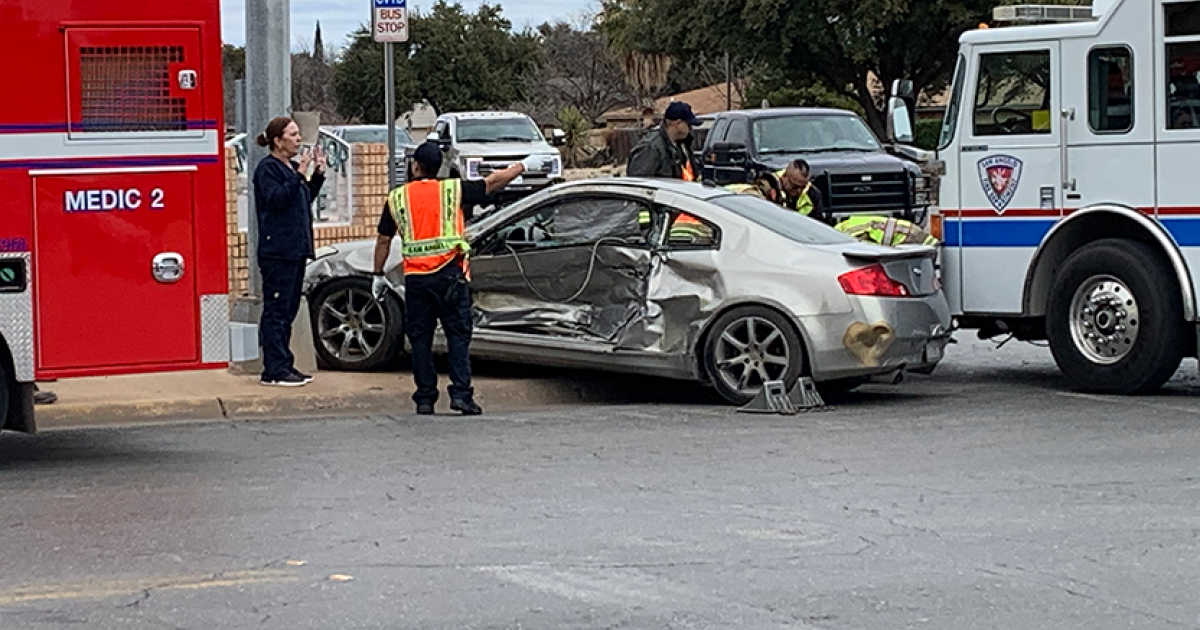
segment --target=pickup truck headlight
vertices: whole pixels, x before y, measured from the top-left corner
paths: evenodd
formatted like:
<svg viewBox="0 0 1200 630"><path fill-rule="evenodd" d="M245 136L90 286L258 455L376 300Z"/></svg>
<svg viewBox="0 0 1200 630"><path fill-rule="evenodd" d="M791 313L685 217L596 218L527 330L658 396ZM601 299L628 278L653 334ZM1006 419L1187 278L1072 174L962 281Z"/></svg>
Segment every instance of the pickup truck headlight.
<svg viewBox="0 0 1200 630"><path fill-rule="evenodd" d="M562 160L561 156L555 156L552 161L552 165L547 178L554 179L562 176Z"/></svg>
<svg viewBox="0 0 1200 630"><path fill-rule="evenodd" d="M931 204L930 193L927 191L921 191L914 194L914 198L913 205L918 207L923 206L927 206Z"/></svg>
<svg viewBox="0 0 1200 630"><path fill-rule="evenodd" d="M481 179L480 172L480 166L482 162L482 158L467 158L465 161L465 173L464 175L467 180L477 180Z"/></svg>

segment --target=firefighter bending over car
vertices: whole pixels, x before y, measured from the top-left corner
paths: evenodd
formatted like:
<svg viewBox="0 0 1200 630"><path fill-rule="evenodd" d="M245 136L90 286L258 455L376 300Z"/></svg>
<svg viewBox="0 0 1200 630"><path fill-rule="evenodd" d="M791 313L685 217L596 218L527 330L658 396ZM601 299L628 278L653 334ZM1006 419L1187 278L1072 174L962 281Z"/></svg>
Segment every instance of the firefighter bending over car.
<svg viewBox="0 0 1200 630"><path fill-rule="evenodd" d="M799 159L789 164L785 169L762 175L750 184L731 184L725 188L741 194L749 194L763 198L789 209L831 225L836 229L862 241L891 246L910 244L936 246L940 242L926 231L910 221L879 215L855 215L835 224L833 214L824 205L820 191L814 186L810 176L810 168L806 161Z"/></svg>
<svg viewBox="0 0 1200 630"><path fill-rule="evenodd" d="M418 415L432 415L438 395L436 370L433 359L432 344L437 322L441 322L449 354L450 408L465 415L477 415L483 412L473 397L469 348L473 325L469 284L470 276L468 258L470 247L464 233L465 222L472 218L474 207L489 205L487 196L509 184L528 170L543 170L554 156L534 154L504 170L493 172L482 181L438 180L437 175L442 165L441 151L436 144L426 142L417 148L408 167L413 180L391 191L380 220L374 256L372 295L379 300L386 299L390 286L384 272L394 236L401 235L405 294L405 330L412 347L413 376L417 388L413 396Z"/></svg>

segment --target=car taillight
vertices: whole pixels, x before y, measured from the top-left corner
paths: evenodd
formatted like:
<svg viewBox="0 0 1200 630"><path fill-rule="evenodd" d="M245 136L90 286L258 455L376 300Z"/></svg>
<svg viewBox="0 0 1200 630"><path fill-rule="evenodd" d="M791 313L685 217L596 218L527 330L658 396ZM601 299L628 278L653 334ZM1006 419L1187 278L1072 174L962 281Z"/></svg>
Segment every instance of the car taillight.
<svg viewBox="0 0 1200 630"><path fill-rule="evenodd" d="M889 277L881 264L875 264L840 275L838 280L845 293L855 295L897 297L904 297L910 295L907 287Z"/></svg>

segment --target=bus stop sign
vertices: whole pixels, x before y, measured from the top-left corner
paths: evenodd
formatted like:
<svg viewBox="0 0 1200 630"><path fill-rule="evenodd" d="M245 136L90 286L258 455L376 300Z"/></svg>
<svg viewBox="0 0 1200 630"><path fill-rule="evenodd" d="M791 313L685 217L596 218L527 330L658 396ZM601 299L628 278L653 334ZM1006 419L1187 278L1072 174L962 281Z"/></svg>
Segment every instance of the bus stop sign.
<svg viewBox="0 0 1200 630"><path fill-rule="evenodd" d="M400 43L407 42L409 38L408 29L408 13L406 4L407 0L372 0L373 5L372 24L373 41L384 43Z"/></svg>

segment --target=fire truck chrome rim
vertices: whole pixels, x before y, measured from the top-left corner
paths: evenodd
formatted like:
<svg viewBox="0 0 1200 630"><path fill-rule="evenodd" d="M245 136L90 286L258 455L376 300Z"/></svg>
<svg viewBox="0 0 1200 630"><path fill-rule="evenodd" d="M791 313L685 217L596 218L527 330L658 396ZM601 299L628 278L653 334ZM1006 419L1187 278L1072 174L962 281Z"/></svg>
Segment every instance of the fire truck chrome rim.
<svg viewBox="0 0 1200 630"><path fill-rule="evenodd" d="M1074 343L1087 359L1094 363L1107 365L1117 363L1128 355L1136 343L1140 324L1140 315L1137 301L1127 285L1112 276L1095 276L1080 285L1073 298L1071 309L1071 332Z"/></svg>
<svg viewBox="0 0 1200 630"><path fill-rule="evenodd" d="M786 335L773 323L760 317L745 317L733 321L722 331L716 348L715 357L719 378L729 387L744 395L755 395L767 381L782 379L790 363L790 355Z"/></svg>
<svg viewBox="0 0 1200 630"><path fill-rule="evenodd" d="M386 320L382 304L371 296L369 292L356 288L346 288L329 295L321 306L319 321L319 335L322 343L328 352L340 361L355 362L367 359L380 348L386 328Z"/></svg>

